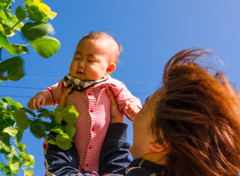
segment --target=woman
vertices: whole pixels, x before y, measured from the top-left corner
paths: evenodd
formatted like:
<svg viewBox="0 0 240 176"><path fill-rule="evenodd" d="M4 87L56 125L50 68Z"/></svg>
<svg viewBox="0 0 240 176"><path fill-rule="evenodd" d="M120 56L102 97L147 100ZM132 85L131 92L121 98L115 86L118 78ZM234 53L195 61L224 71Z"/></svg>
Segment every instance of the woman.
<svg viewBox="0 0 240 176"><path fill-rule="evenodd" d="M142 109L135 117L133 123L133 143L130 148L130 152L134 158L126 172L126 176L145 175L174 176L237 176L240 165L240 106L239 93L232 88L222 73L211 74L209 70L201 64L197 62L209 54L199 49L187 49L178 53L169 60L165 66L163 78L163 86L150 96L144 104ZM116 166L116 162L111 162L115 156L123 156L126 152L120 152L121 147L114 147L116 140L114 137L109 137L108 133L103 144L100 168L107 172L112 165ZM121 119L117 122L121 122L122 116L116 111L116 105L112 92L108 91L109 97L112 103L112 110L115 110L112 114L112 119ZM127 160L119 160L120 165ZM114 149L109 152L109 148Z"/></svg>

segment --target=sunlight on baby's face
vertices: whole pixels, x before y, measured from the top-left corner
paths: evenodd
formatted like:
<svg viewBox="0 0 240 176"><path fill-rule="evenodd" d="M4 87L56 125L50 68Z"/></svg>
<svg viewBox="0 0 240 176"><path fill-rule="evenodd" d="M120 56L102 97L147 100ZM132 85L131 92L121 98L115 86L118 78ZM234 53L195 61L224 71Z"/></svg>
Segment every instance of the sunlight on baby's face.
<svg viewBox="0 0 240 176"><path fill-rule="evenodd" d="M110 55L108 47L108 43L106 43L104 39L85 39L83 40L78 43L73 59L70 66L70 73L73 77L86 81L86 80L91 81L98 80L107 75L107 71L109 64L109 55Z"/></svg>

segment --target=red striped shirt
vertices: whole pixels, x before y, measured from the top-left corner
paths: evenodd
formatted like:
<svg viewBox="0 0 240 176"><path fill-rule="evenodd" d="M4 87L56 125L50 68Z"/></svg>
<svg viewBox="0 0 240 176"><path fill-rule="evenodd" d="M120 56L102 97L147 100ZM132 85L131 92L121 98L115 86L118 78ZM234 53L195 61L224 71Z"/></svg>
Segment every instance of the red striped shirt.
<svg viewBox="0 0 240 176"><path fill-rule="evenodd" d="M75 123L76 131L74 138L74 140L77 152L80 171L98 171L99 161L99 157L102 146L110 121L110 101L106 93L106 85L110 86L116 97L116 99L119 105L119 109L122 111L125 101L129 101L135 103L141 109L141 103L139 99L133 96L123 83L113 78L110 78L106 81L98 84L84 91L80 92L75 90L72 94L68 95L67 100L67 105L73 105L79 113L78 121ZM61 95L63 91L62 87L63 79L60 82L54 85L47 89L52 93L55 102L58 103Z"/></svg>

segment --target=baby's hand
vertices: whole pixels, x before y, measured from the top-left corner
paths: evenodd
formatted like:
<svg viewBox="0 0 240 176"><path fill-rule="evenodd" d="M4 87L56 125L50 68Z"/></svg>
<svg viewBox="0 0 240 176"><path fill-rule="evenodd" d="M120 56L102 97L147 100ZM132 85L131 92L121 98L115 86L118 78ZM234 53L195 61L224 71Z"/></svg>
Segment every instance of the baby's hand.
<svg viewBox="0 0 240 176"><path fill-rule="evenodd" d="M31 98L27 105L32 112L34 108L36 110L41 108L42 107L39 105L43 105L41 106L44 107L46 102L46 98L43 92L39 92L39 93L35 95L35 96Z"/></svg>
<svg viewBox="0 0 240 176"><path fill-rule="evenodd" d="M136 105L129 101L126 101L124 105L123 110L128 117L129 119L133 120L135 116L140 110Z"/></svg>

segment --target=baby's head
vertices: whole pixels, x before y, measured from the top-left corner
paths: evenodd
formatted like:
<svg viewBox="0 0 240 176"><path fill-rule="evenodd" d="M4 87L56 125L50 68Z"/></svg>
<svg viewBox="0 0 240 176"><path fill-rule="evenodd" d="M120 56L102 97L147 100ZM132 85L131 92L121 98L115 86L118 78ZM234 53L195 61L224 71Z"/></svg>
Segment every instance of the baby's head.
<svg viewBox="0 0 240 176"><path fill-rule="evenodd" d="M107 34L103 32L91 32L82 38L79 42L76 48L70 67L70 75L81 80L87 81L85 80L91 81L98 80L105 76L110 75L116 68L116 64L118 60L121 50L121 46L114 38Z"/></svg>

